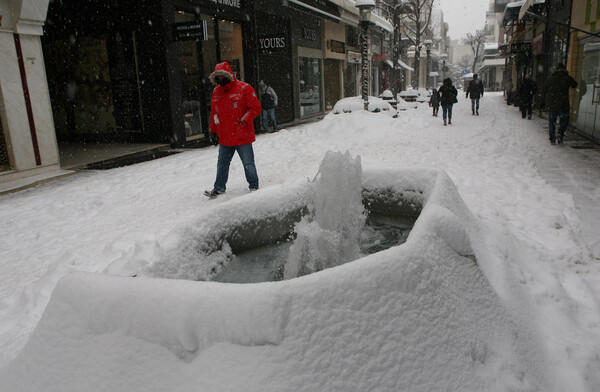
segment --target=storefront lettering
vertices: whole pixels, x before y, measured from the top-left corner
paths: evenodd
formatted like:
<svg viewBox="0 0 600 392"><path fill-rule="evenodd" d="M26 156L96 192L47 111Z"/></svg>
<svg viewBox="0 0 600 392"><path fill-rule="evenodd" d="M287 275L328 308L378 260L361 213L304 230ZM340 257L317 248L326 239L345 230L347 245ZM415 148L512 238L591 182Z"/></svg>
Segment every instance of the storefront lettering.
<svg viewBox="0 0 600 392"><path fill-rule="evenodd" d="M510 45L510 52L513 53L521 53L530 52L532 47L531 42L517 42Z"/></svg>
<svg viewBox="0 0 600 392"><path fill-rule="evenodd" d="M316 30L307 28L302 28L302 37L306 40L312 41L316 41L317 39L317 34Z"/></svg>
<svg viewBox="0 0 600 392"><path fill-rule="evenodd" d="M259 39L260 49L262 50L275 49L283 49L287 46L286 45L285 37L271 37L267 38L261 38Z"/></svg>
<svg viewBox="0 0 600 392"><path fill-rule="evenodd" d="M212 0L215 4L228 6L236 8L241 8L241 0Z"/></svg>

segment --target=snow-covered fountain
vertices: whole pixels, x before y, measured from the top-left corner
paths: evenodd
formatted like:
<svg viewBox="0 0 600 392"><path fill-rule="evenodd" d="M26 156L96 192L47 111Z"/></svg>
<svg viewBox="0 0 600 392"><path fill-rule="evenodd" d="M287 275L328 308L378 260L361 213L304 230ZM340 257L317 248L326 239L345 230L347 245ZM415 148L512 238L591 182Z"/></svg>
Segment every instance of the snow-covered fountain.
<svg viewBox="0 0 600 392"><path fill-rule="evenodd" d="M532 348L536 344L513 319L474 260L475 254L485 256L484 240L476 218L470 213L449 176L441 170L419 169L364 170L358 177L354 159L322 166L318 181L301 180L213 203L191 221L157 241L141 241L103 273L74 273L61 280L29 342L16 359L0 371L0 391L81 391L81 385L91 385L90 390L162 391L167 390L220 390L269 391L293 390L396 391L446 390L450 384L456 391L509 390L530 391L549 390L535 372L541 356ZM201 280L215 280L247 252L259 252L256 261L267 259L265 249L288 244L274 260L301 260L294 268L300 275L322 269L298 278L254 284L225 284ZM398 218L414 223L404 244L392 239L387 250L378 243L367 255L361 245L374 218L384 226ZM361 200L362 206L341 217L320 216L320 207L348 213L342 202ZM354 173L349 180L334 172L332 182L318 190L331 167ZM331 259L303 260L314 249L335 256ZM361 222L358 259L355 246L342 245L355 238ZM335 193L334 200L325 201L328 190ZM345 187L347 181L354 181L352 192ZM318 244L323 235L327 243Z"/></svg>
<svg viewBox="0 0 600 392"><path fill-rule="evenodd" d="M235 205L205 218L194 228L187 227L163 241L164 248L139 253L125 263L117 262L106 271L110 273L193 280L209 280L227 283L253 283L291 279L343 264L404 243L421 210L422 192L410 190L394 190L388 187L382 189L365 187L360 156L354 157L349 153L328 151L325 156L314 179L302 182L296 187L290 187L273 194L263 189L261 199L250 208L234 206L244 201L234 199L226 203Z"/></svg>
<svg viewBox="0 0 600 392"><path fill-rule="evenodd" d="M294 278L353 261L365 255L403 243L410 232L414 219L384 219L380 216L374 215L370 217L366 226L368 212L363 204L362 187L362 169L360 156L352 157L348 151L344 153L329 151L321 163L319 170L314 179L307 184L309 202L300 221L295 224L293 233L285 233L285 237L272 244L268 244L236 254L231 253L231 259L224 263L224 268L210 280L237 283L268 281Z"/></svg>

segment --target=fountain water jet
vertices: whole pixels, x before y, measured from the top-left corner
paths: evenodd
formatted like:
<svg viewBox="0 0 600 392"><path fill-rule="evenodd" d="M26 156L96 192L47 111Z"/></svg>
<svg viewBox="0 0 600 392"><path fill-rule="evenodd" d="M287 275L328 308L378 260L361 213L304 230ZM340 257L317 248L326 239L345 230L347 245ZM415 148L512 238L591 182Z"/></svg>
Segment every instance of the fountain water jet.
<svg viewBox="0 0 600 392"><path fill-rule="evenodd" d="M289 256L284 268L284 279L290 279L356 260L360 257L359 248L360 233L367 219L362 201L362 169L360 156L353 158L347 150L346 153L328 151L320 165L319 172L311 184L312 188L314 204L308 208L310 213L301 220L295 227L296 239L291 247Z"/></svg>

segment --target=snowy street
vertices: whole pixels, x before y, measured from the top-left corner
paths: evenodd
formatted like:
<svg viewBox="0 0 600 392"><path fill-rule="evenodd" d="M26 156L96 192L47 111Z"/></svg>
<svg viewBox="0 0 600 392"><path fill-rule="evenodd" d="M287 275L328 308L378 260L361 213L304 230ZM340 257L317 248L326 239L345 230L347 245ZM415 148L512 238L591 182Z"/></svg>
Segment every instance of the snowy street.
<svg viewBox="0 0 600 392"><path fill-rule="evenodd" d="M489 386L491 390L549 390L534 380L551 380L553 390L578 392L600 390L600 181L600 150L572 148L568 133L563 146L548 143L547 121L534 115L533 121L522 119L517 108L507 106L501 93L487 93L481 100L480 116L471 116L470 102L459 92L459 103L455 105L452 125L444 126L441 115L433 117L427 104L399 113L398 119L383 114L358 112L327 116L321 121L258 136L254 148L261 189L250 196L257 198L278 187L290 187L315 176L328 149L360 156L364 171L395 169L440 169L448 175L480 226L479 243L473 245L480 270L514 324L523 326L523 335L529 335L543 361L527 365L527 381L502 380L504 362L495 362L493 348L478 347L473 371L487 380L471 387ZM9 364L20 354L41 318L58 283L73 272L107 273L107 268L123 259L153 260L157 248L172 240L202 215L238 198L250 197L239 157L233 157L226 194L210 201L201 193L212 188L216 167L217 147L190 150L153 161L105 171L82 171L73 176L0 197L0 218L4 225L0 237L0 390L9 377ZM253 358L285 358L297 352L293 350L275 354L270 347L236 349L231 341L206 348L206 356L197 357L195 365L218 375L224 367L236 368L237 377L225 384L206 384L206 390L244 390L245 375L254 374L266 390L286 390L270 377L277 372L262 362L249 366ZM455 372L454 365L421 358L416 351L409 356L418 368L420 360L432 362L440 374ZM122 354L141 357L139 367L151 366L150 352L133 345ZM182 383L171 390L188 390L194 375L174 365L163 372L180 372ZM81 284L81 296L96 302L93 279L86 275ZM300 364L302 368L334 368L331 363ZM180 293L193 297L192 284L185 281ZM278 337L272 345L294 346L283 337ZM139 290L151 292L152 283L141 282ZM366 349L363 356L392 354ZM114 302L127 290L115 286ZM267 329L281 320L264 320ZM87 390L105 390L92 382ZM505 333L500 328L486 332L491 335ZM335 390L341 386L331 384L321 390ZM84 282L89 280L91 292L87 293ZM109 336L99 334L98 338L110 342ZM223 299L230 295L221 287ZM148 302L161 300L149 295ZM222 307L235 311L235 305ZM58 378L62 370L54 369Z"/></svg>

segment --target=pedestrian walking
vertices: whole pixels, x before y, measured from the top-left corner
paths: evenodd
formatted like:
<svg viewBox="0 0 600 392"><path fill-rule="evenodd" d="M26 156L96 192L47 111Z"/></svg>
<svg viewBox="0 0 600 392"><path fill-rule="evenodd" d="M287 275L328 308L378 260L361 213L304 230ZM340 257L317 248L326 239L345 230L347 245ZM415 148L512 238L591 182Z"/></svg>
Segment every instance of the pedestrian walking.
<svg viewBox="0 0 600 392"><path fill-rule="evenodd" d="M269 117L273 125L273 132L277 131L277 123L276 119L275 110L278 104L278 99L277 95L272 87L265 84L265 82L261 80L259 83L259 91L260 101L262 108L262 128L263 132L269 132L268 123Z"/></svg>
<svg viewBox="0 0 600 392"><path fill-rule="evenodd" d="M225 192L228 179L230 163L236 150L242 162L250 191L259 189L259 182L255 164L252 144L255 140L255 134L253 121L261 112L260 102L253 87L246 83L238 80L227 62L216 64L214 72L209 77L212 83L216 85L213 91L211 105L211 115L209 133L212 141L219 144L216 179L212 191L205 191L206 196L213 198Z"/></svg>
<svg viewBox="0 0 600 392"><path fill-rule="evenodd" d="M479 103L480 99L484 94L484 90L483 83L478 78L478 74L474 74L472 79L469 84L466 94L466 98L472 97L471 98L472 115L479 115Z"/></svg>
<svg viewBox="0 0 600 392"><path fill-rule="evenodd" d="M532 110L533 98L537 91L537 86L536 82L532 79L530 74L527 74L519 84L517 90L518 99L520 110L522 114L522 118L532 119Z"/></svg>
<svg viewBox="0 0 600 392"><path fill-rule="evenodd" d="M545 103L548 109L549 123L549 138L552 145L557 143L562 144L565 132L567 128L570 118L569 88L576 88L578 84L567 72L564 64L558 64L556 70L547 81L544 89ZM557 135L555 131L557 118L561 119Z"/></svg>
<svg viewBox="0 0 600 392"><path fill-rule="evenodd" d="M429 106L433 108L433 116L437 117L438 115L440 103L440 94L438 90L434 88L431 95L429 103Z"/></svg>
<svg viewBox="0 0 600 392"><path fill-rule="evenodd" d="M448 118L448 124L452 124L452 112L453 104L458 102L457 96L458 92L456 88L452 85L451 78L447 78L443 80L443 84L440 88L440 102L442 106L443 112L443 116L444 126L446 126Z"/></svg>

